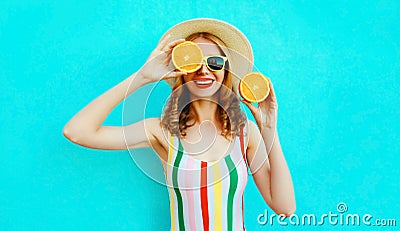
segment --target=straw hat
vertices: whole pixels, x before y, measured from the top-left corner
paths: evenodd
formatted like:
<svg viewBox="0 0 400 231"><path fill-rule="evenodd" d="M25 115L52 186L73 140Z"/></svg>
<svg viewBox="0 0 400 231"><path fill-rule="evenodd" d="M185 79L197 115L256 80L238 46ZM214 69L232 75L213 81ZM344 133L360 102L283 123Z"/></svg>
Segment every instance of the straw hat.
<svg viewBox="0 0 400 231"><path fill-rule="evenodd" d="M247 73L252 71L254 58L250 43L244 34L240 30L228 23L219 20L207 18L198 18L179 23L171 28L162 36L161 40L170 33L171 36L168 42L170 42L179 39L188 37L189 35L201 32L207 32L219 38L224 44L220 44L216 41L228 58L231 74L232 72L232 83L236 92L240 79ZM166 80L172 87L176 80L174 77L170 79Z"/></svg>

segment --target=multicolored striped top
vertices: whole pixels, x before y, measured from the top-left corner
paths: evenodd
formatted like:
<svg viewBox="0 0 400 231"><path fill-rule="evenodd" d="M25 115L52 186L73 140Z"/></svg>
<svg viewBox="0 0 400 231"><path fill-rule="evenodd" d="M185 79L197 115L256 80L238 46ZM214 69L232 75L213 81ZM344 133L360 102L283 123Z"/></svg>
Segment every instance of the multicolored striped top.
<svg viewBox="0 0 400 231"><path fill-rule="evenodd" d="M240 137L236 137L234 141L234 146L231 152L223 158L217 161L209 162L199 160L186 153L182 146L180 139L175 136L170 136L170 146L168 156L168 162L166 168L166 179L168 187L170 200L171 226L171 231L179 231L188 230L192 231L203 230L207 231L212 230L230 231L245 230L243 218L243 194L248 178L248 172L244 144L244 137L242 129Z"/></svg>

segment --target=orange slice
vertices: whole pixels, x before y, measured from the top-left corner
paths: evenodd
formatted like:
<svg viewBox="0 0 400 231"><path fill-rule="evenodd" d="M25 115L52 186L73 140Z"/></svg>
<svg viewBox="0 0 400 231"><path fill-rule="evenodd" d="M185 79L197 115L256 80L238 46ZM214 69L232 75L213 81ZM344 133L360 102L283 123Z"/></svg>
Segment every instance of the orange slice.
<svg viewBox="0 0 400 231"><path fill-rule="evenodd" d="M256 72L251 72L247 74L240 80L239 88L239 92L242 97L247 101L252 102L260 102L266 99L270 92L269 81L263 74Z"/></svg>
<svg viewBox="0 0 400 231"><path fill-rule="evenodd" d="M195 43L190 41L184 41L186 42L181 43L174 47L173 51L172 52L172 61L174 65L178 70L190 73L197 71L201 66L202 64L202 60L203 56L201 48Z"/></svg>

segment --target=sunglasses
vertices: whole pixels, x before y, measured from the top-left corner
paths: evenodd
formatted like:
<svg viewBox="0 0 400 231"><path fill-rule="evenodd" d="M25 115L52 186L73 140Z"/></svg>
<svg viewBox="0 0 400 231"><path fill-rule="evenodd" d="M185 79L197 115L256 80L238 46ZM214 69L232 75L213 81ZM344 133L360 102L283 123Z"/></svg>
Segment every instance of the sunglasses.
<svg viewBox="0 0 400 231"><path fill-rule="evenodd" d="M226 60L227 62L227 57L215 55L211 56L207 56L203 57L202 61L205 62L206 65L209 70L214 71L214 72L223 70L225 66ZM197 70L201 68L201 66L197 69Z"/></svg>

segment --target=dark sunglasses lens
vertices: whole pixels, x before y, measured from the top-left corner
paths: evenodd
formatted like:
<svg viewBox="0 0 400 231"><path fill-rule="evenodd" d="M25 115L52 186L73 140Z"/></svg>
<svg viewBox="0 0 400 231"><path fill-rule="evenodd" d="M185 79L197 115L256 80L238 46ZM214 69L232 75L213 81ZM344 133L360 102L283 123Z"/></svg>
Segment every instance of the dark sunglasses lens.
<svg viewBox="0 0 400 231"><path fill-rule="evenodd" d="M224 62L225 62L223 58L221 57L220 57L214 56L216 57L211 57L207 58L207 65L208 65L210 69L215 70L222 70L224 66Z"/></svg>

